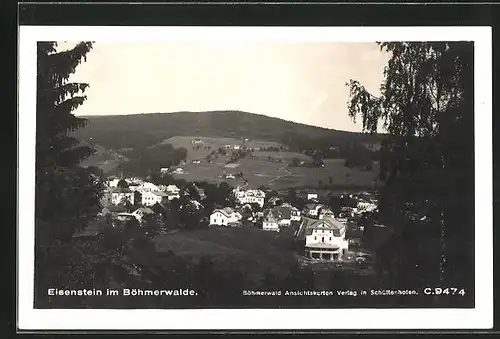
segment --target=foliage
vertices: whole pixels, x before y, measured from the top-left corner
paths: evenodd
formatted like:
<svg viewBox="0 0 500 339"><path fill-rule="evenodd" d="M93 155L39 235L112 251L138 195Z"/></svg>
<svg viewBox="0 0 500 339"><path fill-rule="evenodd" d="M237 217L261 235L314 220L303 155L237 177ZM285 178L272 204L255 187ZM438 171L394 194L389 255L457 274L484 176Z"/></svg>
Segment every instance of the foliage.
<svg viewBox="0 0 500 339"><path fill-rule="evenodd" d="M93 202L91 198L99 196L99 188L90 177L90 172L77 167L80 161L92 154L92 148L80 145L77 139L68 134L85 125L85 119L76 117L70 113L85 101L86 96L81 94L88 88L88 84L80 83L72 83L67 80L92 47L91 43L83 42L76 45L73 49L68 51L56 52L56 42L39 42L37 46L37 115L36 168L36 214L38 218L47 219L62 217L72 217L83 218L88 214L78 208L78 204L67 200L70 196L75 197L81 194ZM88 191L95 187L94 195ZM63 237L67 237L67 232L63 232Z"/></svg>
<svg viewBox="0 0 500 339"><path fill-rule="evenodd" d="M85 250L88 243L85 237L74 239L75 233L85 228L101 208L100 203L103 188L99 178L102 174L94 168L83 168L79 166L80 162L93 153L92 149L79 143L71 133L85 125L86 120L73 115L72 111L81 105L87 97L83 95L89 84L70 82L70 77L92 47L92 42L80 42L72 49L64 51L57 51L57 44L53 42L37 42L37 98L36 173L36 203L35 238L36 242L35 261L35 277L36 303L45 295L47 286L63 288L71 286L93 286L87 281L92 277L97 285L107 279L106 275L88 274L93 269L99 267L99 258L107 258L106 253L94 259L94 254Z"/></svg>
<svg viewBox="0 0 500 339"><path fill-rule="evenodd" d="M473 280L473 267L462 258L457 260L454 250L473 256L473 197L473 44L464 42L446 43L414 43L400 42L396 43L380 43L380 47L390 53L391 57L384 71L385 78L381 88L381 96L373 96L359 82L352 80L347 84L350 90L349 115L354 119L361 117L364 132L375 133L380 122L388 132L388 138L383 142L381 152L381 178L386 184L381 193L380 209L386 219L398 226L389 256L399 260L392 269L403 271L405 267L420 267L410 274L401 274L400 283L409 283L405 278L426 274L428 284L433 280L461 282L470 286L470 276ZM422 227L406 218L409 208L412 214L425 215L430 227ZM439 269L425 264L429 256L433 262L440 262ZM424 210L414 207L421 201L426 201ZM426 252L422 252L416 247L420 244L427 244ZM462 279L458 270L462 270ZM408 253L419 253L412 256Z"/></svg>
<svg viewBox="0 0 500 339"><path fill-rule="evenodd" d="M126 151L122 151L123 155L127 157L128 161L122 163L118 166L117 170L129 175L136 176L144 176L153 171L157 171L161 168L166 168L179 165L181 161L185 161L187 156L187 150L185 147L175 148L170 144L162 144L151 147L136 147Z"/></svg>

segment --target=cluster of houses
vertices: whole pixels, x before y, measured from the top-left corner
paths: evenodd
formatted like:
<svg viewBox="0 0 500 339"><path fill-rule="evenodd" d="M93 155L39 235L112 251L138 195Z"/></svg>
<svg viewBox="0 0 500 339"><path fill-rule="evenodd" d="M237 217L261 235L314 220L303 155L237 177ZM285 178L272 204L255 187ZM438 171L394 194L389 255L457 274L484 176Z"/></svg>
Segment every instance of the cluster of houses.
<svg viewBox="0 0 500 339"><path fill-rule="evenodd" d="M309 202L302 211L287 202L283 203L279 197L272 197L267 200L267 208L260 212L244 213L252 210L252 204L257 204L262 208L266 201L266 193L258 190L236 188L233 192L238 204L237 208L224 208L214 210L210 217L210 225L214 226L237 227L241 225L243 221L262 222L262 230L278 232L283 229L293 227L295 237L304 244L304 255L310 259L326 261L340 261L348 254L349 242L346 238L347 218L346 213L350 216L363 211L372 209L375 203L371 201L359 200L359 206L352 208L344 208L342 213L335 215L328 207L317 202L317 194L313 193L307 195ZM246 219L243 215L249 215Z"/></svg>
<svg viewBox="0 0 500 339"><path fill-rule="evenodd" d="M284 229L292 229L297 240L304 242L304 255L310 259L319 260L336 261L341 260L347 253L349 246L349 242L346 238L346 230L348 218L367 211L374 211L377 207L376 199L367 195L348 196L356 202L356 207L342 207L341 212L335 215L328 206L319 203L317 195L313 193L308 194L309 203L301 210L289 203L283 202L281 198L274 196L266 200L266 192L258 189L245 189L238 187L232 191L237 204L235 208L225 207L215 209L210 213L209 220L210 226L219 227L239 227L246 223L261 225L263 231L279 232ZM181 190L175 185L162 186L134 178L125 179L129 187L118 185L119 179L107 181L109 200L108 211L103 210L103 214L109 213L113 206L123 205L126 201L138 207L133 211L120 211L116 216L118 220L125 220L129 218L134 218L140 222L148 215L154 214L151 207L158 203L168 202L181 196ZM204 191L193 185L197 190L201 199L205 198ZM194 201L196 208L204 208L200 202Z"/></svg>
<svg viewBox="0 0 500 339"><path fill-rule="evenodd" d="M105 188L103 204L105 206L99 215L114 214L117 220L124 220L130 218L134 218L140 222L142 222L144 215L153 214L152 206L177 199L181 197L181 189L175 185L158 185L136 178L119 179L115 178L110 180L105 181ZM137 207L136 211L130 212L122 211L122 207L127 205ZM193 184L193 186L197 191L201 199L205 199L205 193L202 189ZM196 208L202 206L200 202L193 200L192 202ZM118 185L121 180L125 181L128 185Z"/></svg>
<svg viewBox="0 0 500 339"><path fill-rule="evenodd" d="M111 203L115 205L126 203L127 200L131 205L135 205L139 204L145 206L152 206L163 201L166 199L170 201L176 198L180 198L180 189L174 185L162 186L164 185L156 185L152 183L143 181L139 179L131 178L133 179L125 179L129 187L118 187L119 179L108 181L106 186L109 188L108 193L110 193Z"/></svg>

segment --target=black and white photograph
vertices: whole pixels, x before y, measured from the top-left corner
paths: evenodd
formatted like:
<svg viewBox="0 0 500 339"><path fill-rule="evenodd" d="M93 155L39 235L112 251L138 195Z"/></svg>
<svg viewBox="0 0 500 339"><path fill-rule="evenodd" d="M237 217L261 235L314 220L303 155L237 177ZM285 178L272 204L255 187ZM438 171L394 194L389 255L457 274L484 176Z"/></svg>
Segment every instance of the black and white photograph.
<svg viewBox="0 0 500 339"><path fill-rule="evenodd" d="M20 323L41 328L124 328L185 329L272 328L487 328L492 326L491 96L491 31L484 27L314 27L20 27L19 61L19 285Z"/></svg>

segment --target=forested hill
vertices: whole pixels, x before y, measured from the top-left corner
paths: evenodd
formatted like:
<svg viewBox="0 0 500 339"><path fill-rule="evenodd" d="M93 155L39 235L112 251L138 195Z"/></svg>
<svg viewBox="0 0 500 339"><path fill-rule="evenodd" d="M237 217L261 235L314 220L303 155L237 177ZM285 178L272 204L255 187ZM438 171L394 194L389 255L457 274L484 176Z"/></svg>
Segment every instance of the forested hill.
<svg viewBox="0 0 500 339"><path fill-rule="evenodd" d="M81 140L92 141L108 148L117 149L121 148L151 146L171 136L195 136L244 138L283 142L291 142L302 138L327 140L333 144L341 144L353 142L375 142L380 141L381 137L357 133L327 129L288 121L252 113L237 111L212 111L208 112L190 112L156 113L129 115L118 115L86 116L88 123L86 127L77 131L76 136Z"/></svg>

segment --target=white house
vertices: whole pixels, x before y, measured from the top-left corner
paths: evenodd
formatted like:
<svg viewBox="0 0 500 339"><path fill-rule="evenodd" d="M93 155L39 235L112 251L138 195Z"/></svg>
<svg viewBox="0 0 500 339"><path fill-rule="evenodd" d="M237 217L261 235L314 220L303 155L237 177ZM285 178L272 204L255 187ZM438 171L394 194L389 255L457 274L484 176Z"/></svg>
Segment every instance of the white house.
<svg viewBox="0 0 500 339"><path fill-rule="evenodd" d="M319 210L318 219L322 219L326 216L334 217L334 214L330 209L326 208L322 208Z"/></svg>
<svg viewBox="0 0 500 339"><path fill-rule="evenodd" d="M166 187L166 191L171 193L178 194L180 193L180 188L179 188L175 185L169 185Z"/></svg>
<svg viewBox="0 0 500 339"><path fill-rule="evenodd" d="M235 150L240 150L241 146L240 148L240 145L234 145L233 148Z"/></svg>
<svg viewBox="0 0 500 339"><path fill-rule="evenodd" d="M319 216L320 209L324 206L320 204L307 204L305 210L304 209L304 214L312 218L318 218Z"/></svg>
<svg viewBox="0 0 500 339"><path fill-rule="evenodd" d="M315 259L324 260L342 260L342 256L346 254L348 249L348 241L345 239L346 225L332 217L328 216L320 220L309 223L305 228L305 256ZM311 222L306 220L303 222Z"/></svg>
<svg viewBox="0 0 500 339"><path fill-rule="evenodd" d="M301 219L302 219L300 210L288 203L284 203L280 206L283 208L290 208L290 210L291 218L290 216L291 221L301 221Z"/></svg>
<svg viewBox="0 0 500 339"><path fill-rule="evenodd" d="M183 174L185 173L183 169L184 168L179 168L181 167L177 168L174 170L175 175L176 174Z"/></svg>
<svg viewBox="0 0 500 339"><path fill-rule="evenodd" d="M110 180L106 182L107 186L111 188L116 188L118 183L121 180L119 179L112 179L114 180Z"/></svg>
<svg viewBox="0 0 500 339"><path fill-rule="evenodd" d="M161 174L165 174L169 172L169 168L167 167L163 167L165 168L160 168L160 172Z"/></svg>
<svg viewBox="0 0 500 339"><path fill-rule="evenodd" d="M377 208L377 204L371 202L359 201L357 203L357 210L360 211L364 211L368 212L373 211Z"/></svg>
<svg viewBox="0 0 500 339"><path fill-rule="evenodd" d="M152 206L156 204L157 203L161 203L163 199L163 197L167 196L167 194L163 192L159 191L143 191L141 194L141 201L142 205L147 206Z"/></svg>
<svg viewBox="0 0 500 339"><path fill-rule="evenodd" d="M168 199L168 201L170 201L174 199L180 199L180 189L175 185L168 185L165 190L165 195Z"/></svg>
<svg viewBox="0 0 500 339"><path fill-rule="evenodd" d="M249 204L256 203L261 207L263 207L265 198L265 192L264 192L260 190L245 190L247 191L237 189L236 191L235 189L235 196L239 203L242 204Z"/></svg>
<svg viewBox="0 0 500 339"><path fill-rule="evenodd" d="M308 193L307 195L307 199L308 201L315 200L317 201L318 199L318 194L316 193Z"/></svg>
<svg viewBox="0 0 500 339"><path fill-rule="evenodd" d="M134 192L126 188L122 188L118 187L114 189L113 189L111 193L111 203L115 205L116 205L127 202L128 200L133 206L134 202Z"/></svg>
<svg viewBox="0 0 500 339"><path fill-rule="evenodd" d="M279 227L279 221L275 218L274 213L270 210L265 216L264 220L263 221L263 230L268 231L274 231L279 232L280 228Z"/></svg>
<svg viewBox="0 0 500 339"><path fill-rule="evenodd" d="M149 208L145 207L140 207L142 208L139 208L130 214L132 215L140 222L142 222L144 217L147 215L151 215L154 214L154 211Z"/></svg>
<svg viewBox="0 0 500 339"><path fill-rule="evenodd" d="M156 192L160 191L159 187L152 183L148 182L144 182L135 189L141 193L146 192Z"/></svg>
<svg viewBox="0 0 500 339"><path fill-rule="evenodd" d="M210 225L227 226L238 223L242 219L242 215L239 213L228 207L221 209L217 209L213 211L210 217Z"/></svg>
<svg viewBox="0 0 500 339"><path fill-rule="evenodd" d="M174 193L167 191L165 192L167 193L165 193L168 200L169 201L171 201L175 199L180 199L180 194L178 193Z"/></svg>
<svg viewBox="0 0 500 339"><path fill-rule="evenodd" d="M138 185L142 184L143 181L142 180L138 178L133 177L131 178L126 178L125 180L130 186L130 184L134 184Z"/></svg>
<svg viewBox="0 0 500 339"><path fill-rule="evenodd" d="M122 213L118 213L116 217L116 219L120 221L124 221L136 219L137 220L133 214L132 213L128 213L124 212Z"/></svg>
<svg viewBox="0 0 500 339"><path fill-rule="evenodd" d="M117 215L117 220L124 221L132 219L136 219L139 223L142 223L143 219L146 215L151 215L155 212L148 208L140 208L131 213L122 212Z"/></svg>
<svg viewBox="0 0 500 339"><path fill-rule="evenodd" d="M265 211L264 213L263 228L265 230L271 230L275 231L281 228L290 226L292 221L301 221L300 211L296 208L288 204L284 204L286 205L277 206Z"/></svg>

